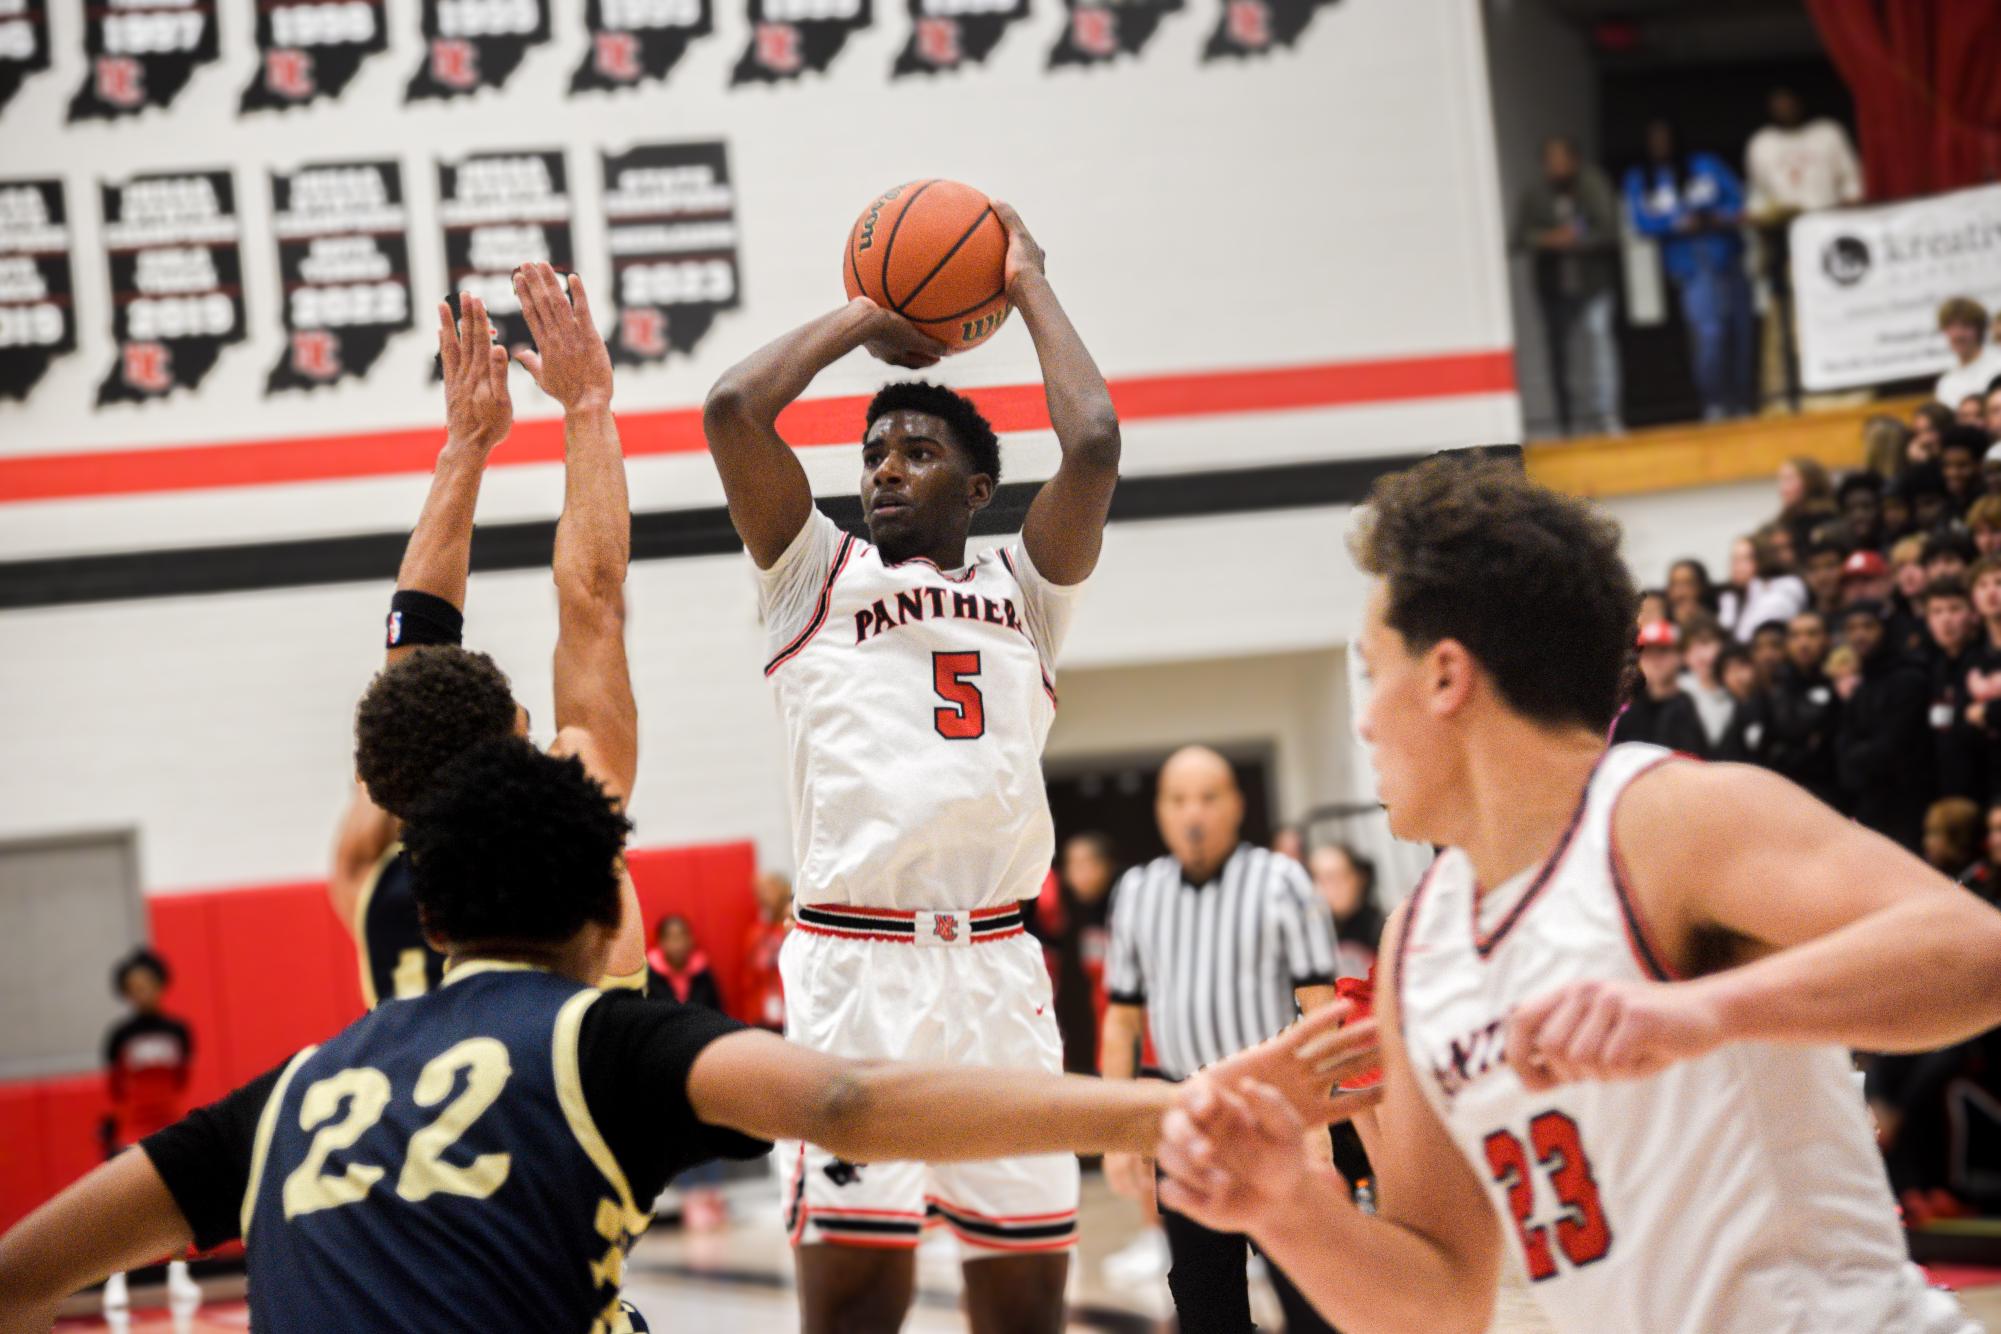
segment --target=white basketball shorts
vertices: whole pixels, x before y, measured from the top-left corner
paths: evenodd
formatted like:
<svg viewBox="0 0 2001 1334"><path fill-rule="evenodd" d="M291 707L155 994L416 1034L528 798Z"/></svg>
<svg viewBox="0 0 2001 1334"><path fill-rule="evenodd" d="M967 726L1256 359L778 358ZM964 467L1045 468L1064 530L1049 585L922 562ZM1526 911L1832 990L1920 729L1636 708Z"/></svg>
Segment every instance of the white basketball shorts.
<svg viewBox="0 0 2001 1334"><path fill-rule="evenodd" d="M1052 988L1039 943L1024 932L1018 907L951 912L915 912L810 904L797 909L797 925L780 952L788 1039L831 1054L864 1059L891 1059L1062 1072L1061 1044L1053 1013ZM1078 1163L1071 1153L931 1165L913 1162L850 1163L814 1145L792 1140L777 1146L789 1233L793 1243L914 1248L927 1225L946 1225L972 1251L998 1254L1062 1250L1074 1245L1079 1191Z"/></svg>

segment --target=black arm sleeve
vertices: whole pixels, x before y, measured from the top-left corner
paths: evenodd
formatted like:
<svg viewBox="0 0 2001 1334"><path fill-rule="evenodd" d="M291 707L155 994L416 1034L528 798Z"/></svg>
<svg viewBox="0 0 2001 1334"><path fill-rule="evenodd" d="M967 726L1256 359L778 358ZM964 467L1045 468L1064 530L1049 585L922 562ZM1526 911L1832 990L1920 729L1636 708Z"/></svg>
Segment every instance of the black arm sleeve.
<svg viewBox="0 0 2001 1334"><path fill-rule="evenodd" d="M142 1140L139 1147L147 1154L193 1232L197 1249L207 1250L239 1237L258 1120L283 1070L282 1064L215 1102L193 1112L179 1122Z"/></svg>
<svg viewBox="0 0 2001 1334"><path fill-rule="evenodd" d="M587 1010L579 1033L579 1065L585 1100L593 1120L624 1171L638 1207L647 1211L662 1188L683 1170L714 1158L751 1159L769 1152L771 1144L699 1121L687 1097L687 1079L694 1061L712 1041L745 1030L745 1026L719 1012L695 1005L662 1005L630 993L608 993Z"/></svg>

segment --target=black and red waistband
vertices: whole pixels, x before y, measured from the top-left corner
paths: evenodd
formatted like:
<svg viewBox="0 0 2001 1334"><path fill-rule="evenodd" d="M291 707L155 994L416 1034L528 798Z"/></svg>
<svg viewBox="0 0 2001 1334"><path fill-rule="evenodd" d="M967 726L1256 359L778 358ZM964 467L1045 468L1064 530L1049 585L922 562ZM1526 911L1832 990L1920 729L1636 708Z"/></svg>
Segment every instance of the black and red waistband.
<svg viewBox="0 0 2001 1334"><path fill-rule="evenodd" d="M971 910L903 910L830 904L796 906L795 920L799 929L814 934L848 938L932 945L977 943L1020 935L1026 930L1022 910L1018 904Z"/></svg>

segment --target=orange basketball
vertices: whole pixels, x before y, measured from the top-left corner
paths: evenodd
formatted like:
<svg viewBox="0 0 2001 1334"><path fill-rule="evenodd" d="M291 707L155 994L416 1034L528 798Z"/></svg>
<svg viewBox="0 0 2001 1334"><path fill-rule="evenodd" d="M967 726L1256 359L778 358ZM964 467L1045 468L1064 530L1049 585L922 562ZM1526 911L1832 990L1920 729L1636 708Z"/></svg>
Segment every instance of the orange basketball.
<svg viewBox="0 0 2001 1334"><path fill-rule="evenodd" d="M960 182L929 178L896 186L874 199L855 222L842 269L849 299L861 295L902 315L955 352L979 345L995 333L1010 313L1003 279L1008 237L985 194Z"/></svg>

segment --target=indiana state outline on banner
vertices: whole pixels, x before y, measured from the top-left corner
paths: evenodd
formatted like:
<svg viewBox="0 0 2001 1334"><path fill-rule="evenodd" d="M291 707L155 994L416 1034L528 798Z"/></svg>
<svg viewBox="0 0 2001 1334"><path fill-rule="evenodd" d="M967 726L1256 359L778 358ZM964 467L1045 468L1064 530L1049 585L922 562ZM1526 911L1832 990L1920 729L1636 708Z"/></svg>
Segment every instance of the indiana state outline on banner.
<svg viewBox="0 0 2001 1334"><path fill-rule="evenodd" d="M116 357L98 391L97 405L162 399L178 389L197 389L217 361L224 346L243 341L246 333L240 231L233 177L228 171L152 173L102 185L103 237L108 260Z"/></svg>
<svg viewBox="0 0 2001 1334"><path fill-rule="evenodd" d="M1029 16L1028 0L908 0L912 32L891 68L893 77L956 70L967 64L983 64L1010 28Z"/></svg>
<svg viewBox="0 0 2001 1334"><path fill-rule="evenodd" d="M405 100L446 99L468 96L485 88L502 88L532 46L548 43L551 35L550 0L421 0L421 27L427 54L406 88Z"/></svg>
<svg viewBox="0 0 2001 1334"><path fill-rule="evenodd" d="M1061 37L1048 58L1049 67L1111 63L1121 55L1139 55L1164 18L1183 9L1183 0L1065 0L1068 18Z"/></svg>
<svg viewBox="0 0 2001 1334"><path fill-rule="evenodd" d="M77 344L70 234L63 182L56 179L0 181L0 397L20 401L27 397L56 357L75 351Z"/></svg>
<svg viewBox="0 0 2001 1334"><path fill-rule="evenodd" d="M368 57L388 50L384 7L378 4L313 0L265 0L257 6L256 37L260 65L241 97L240 110L244 112L306 105L323 98L338 98Z"/></svg>
<svg viewBox="0 0 2001 1334"><path fill-rule="evenodd" d="M618 89L665 81L694 41L713 33L713 0L586 0L584 18L590 44L583 60L573 72L569 86L571 92Z"/></svg>
<svg viewBox="0 0 2001 1334"><path fill-rule="evenodd" d="M12 0L0 6L0 116L4 114L9 103L29 76L50 68L50 43L48 25L47 0Z"/></svg>
<svg viewBox="0 0 2001 1334"><path fill-rule="evenodd" d="M310 165L293 172L270 173L286 346L268 375L265 393L316 387L367 375L393 335L414 327L406 212L400 165L393 160Z"/></svg>
<svg viewBox="0 0 2001 1334"><path fill-rule="evenodd" d="M1222 11L1203 52L1203 60L1266 54L1277 48L1293 48L1319 11L1333 7L1340 0L1222 0Z"/></svg>
<svg viewBox="0 0 2001 1334"><path fill-rule="evenodd" d="M207 0L144 0L140 3L116 4L93 3L74 7L83 17L88 73L69 106L69 120L128 118L152 107L169 107L199 65L216 61L219 51L217 5Z"/></svg>
<svg viewBox="0 0 2001 1334"><path fill-rule="evenodd" d="M845 46L848 34L867 28L873 22L872 0L747 0L752 40L734 68L732 83L790 81L807 72L826 73Z"/></svg>

